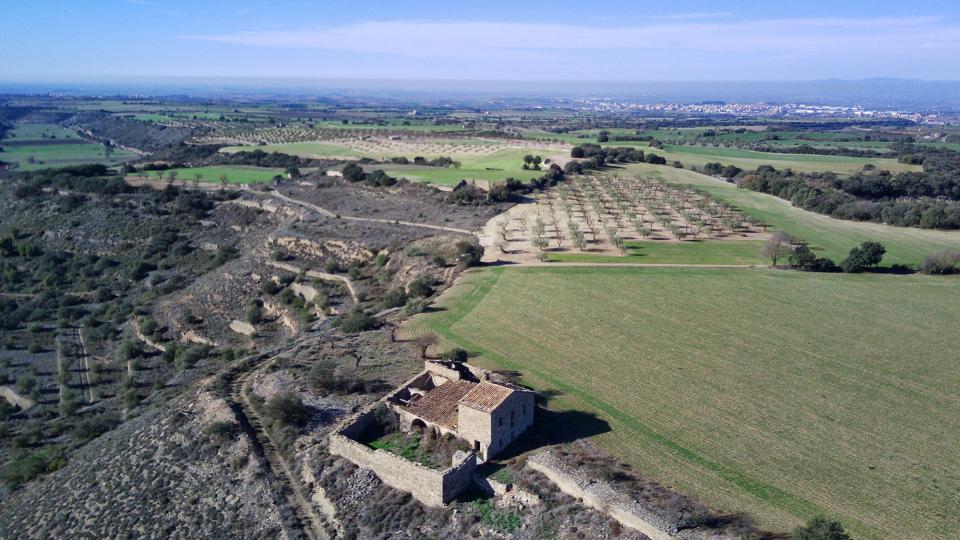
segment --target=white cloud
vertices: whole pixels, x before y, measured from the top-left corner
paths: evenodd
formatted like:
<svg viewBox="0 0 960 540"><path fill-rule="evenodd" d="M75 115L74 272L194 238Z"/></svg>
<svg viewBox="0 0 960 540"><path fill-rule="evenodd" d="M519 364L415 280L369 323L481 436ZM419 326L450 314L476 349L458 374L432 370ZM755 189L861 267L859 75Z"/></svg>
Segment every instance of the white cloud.
<svg viewBox="0 0 960 540"><path fill-rule="evenodd" d="M647 51L665 54L676 51L714 53L786 54L808 56L902 53L937 50L960 52L960 26L932 17L878 17L874 18L807 18L712 22L673 21L631 26L601 27L549 23L374 21L342 26L320 26L305 29L234 32L224 34L180 36L181 38L251 46L349 51L428 58L461 57L484 58L521 53L583 51Z"/></svg>

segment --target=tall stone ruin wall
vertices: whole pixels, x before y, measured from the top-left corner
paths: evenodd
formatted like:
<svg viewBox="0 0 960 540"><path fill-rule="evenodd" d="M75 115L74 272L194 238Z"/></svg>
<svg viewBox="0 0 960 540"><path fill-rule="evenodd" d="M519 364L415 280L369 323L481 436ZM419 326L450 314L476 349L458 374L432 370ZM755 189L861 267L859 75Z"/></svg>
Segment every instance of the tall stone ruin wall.
<svg viewBox="0 0 960 540"><path fill-rule="evenodd" d="M352 439L367 429L373 421L374 413L372 409L360 415L330 435L329 449L332 454L345 458L360 467L371 470L386 484L396 489L411 493L419 501L428 506L442 506L453 499L470 485L477 462L474 453L469 453L459 462L444 471L432 469L383 450L370 448Z"/></svg>

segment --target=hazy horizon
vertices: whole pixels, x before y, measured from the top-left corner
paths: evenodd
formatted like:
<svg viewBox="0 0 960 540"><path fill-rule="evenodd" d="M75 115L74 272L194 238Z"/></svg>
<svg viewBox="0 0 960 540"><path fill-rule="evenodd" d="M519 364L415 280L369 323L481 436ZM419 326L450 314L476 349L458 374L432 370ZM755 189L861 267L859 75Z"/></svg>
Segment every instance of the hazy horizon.
<svg viewBox="0 0 960 540"><path fill-rule="evenodd" d="M855 105L882 109L939 110L960 111L960 81L927 81L915 79L875 78L854 80L832 79L804 81L550 81L354 78L190 77L69 77L38 79L4 80L0 76L0 93L20 94L184 96L194 98L217 97L346 97L408 100L413 102L500 99L548 100L553 99L619 99L642 103L690 103L708 101L743 103L801 103L850 106Z"/></svg>

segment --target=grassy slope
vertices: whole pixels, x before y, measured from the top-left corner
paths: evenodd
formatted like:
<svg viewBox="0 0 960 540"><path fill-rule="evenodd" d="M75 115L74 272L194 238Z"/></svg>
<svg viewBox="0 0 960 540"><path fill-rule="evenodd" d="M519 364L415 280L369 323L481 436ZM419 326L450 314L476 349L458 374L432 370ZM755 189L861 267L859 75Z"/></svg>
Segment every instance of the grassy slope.
<svg viewBox="0 0 960 540"><path fill-rule="evenodd" d="M690 171L646 164L632 164L622 168L609 170L611 174L635 174L643 176L657 176L667 181L695 185L776 227L786 230L810 243L818 253L832 258L837 262L843 259L851 248L864 241L875 240L885 245L888 251L884 264L908 264L917 265L926 255L946 249L960 250L960 231L941 231L896 227L873 223L839 220L793 207L790 203L769 195L738 188L731 184Z"/></svg>
<svg viewBox="0 0 960 540"><path fill-rule="evenodd" d="M822 275L762 270L577 268L499 269L470 273L440 301L443 310L416 318L412 324L430 328L454 344L483 353L477 363L521 371L529 385L556 393L551 408L590 410L609 423L613 430L598 437L597 442L644 473L728 510L746 510L767 526L785 529L818 512L838 516L857 538L947 536L960 527L960 462L953 458L960 441L958 377L960 365L953 361L954 337L943 329L960 326L960 283L955 279L912 276Z"/></svg>

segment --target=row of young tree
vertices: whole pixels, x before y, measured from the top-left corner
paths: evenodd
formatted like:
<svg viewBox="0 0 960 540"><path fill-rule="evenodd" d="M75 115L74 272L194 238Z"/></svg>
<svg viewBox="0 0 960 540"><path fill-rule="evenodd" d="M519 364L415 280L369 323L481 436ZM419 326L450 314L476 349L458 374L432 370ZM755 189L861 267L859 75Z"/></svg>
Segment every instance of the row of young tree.
<svg viewBox="0 0 960 540"><path fill-rule="evenodd" d="M538 197L533 216L510 223L505 219L498 222L496 246L505 254L513 241L528 241L543 259L547 248L554 244L556 249L573 248L583 252L594 245L606 243L622 253L626 253L626 240L653 238L689 240L755 232L759 232L764 225L723 202L684 186L674 186L657 179L585 176L574 176L564 183Z"/></svg>

